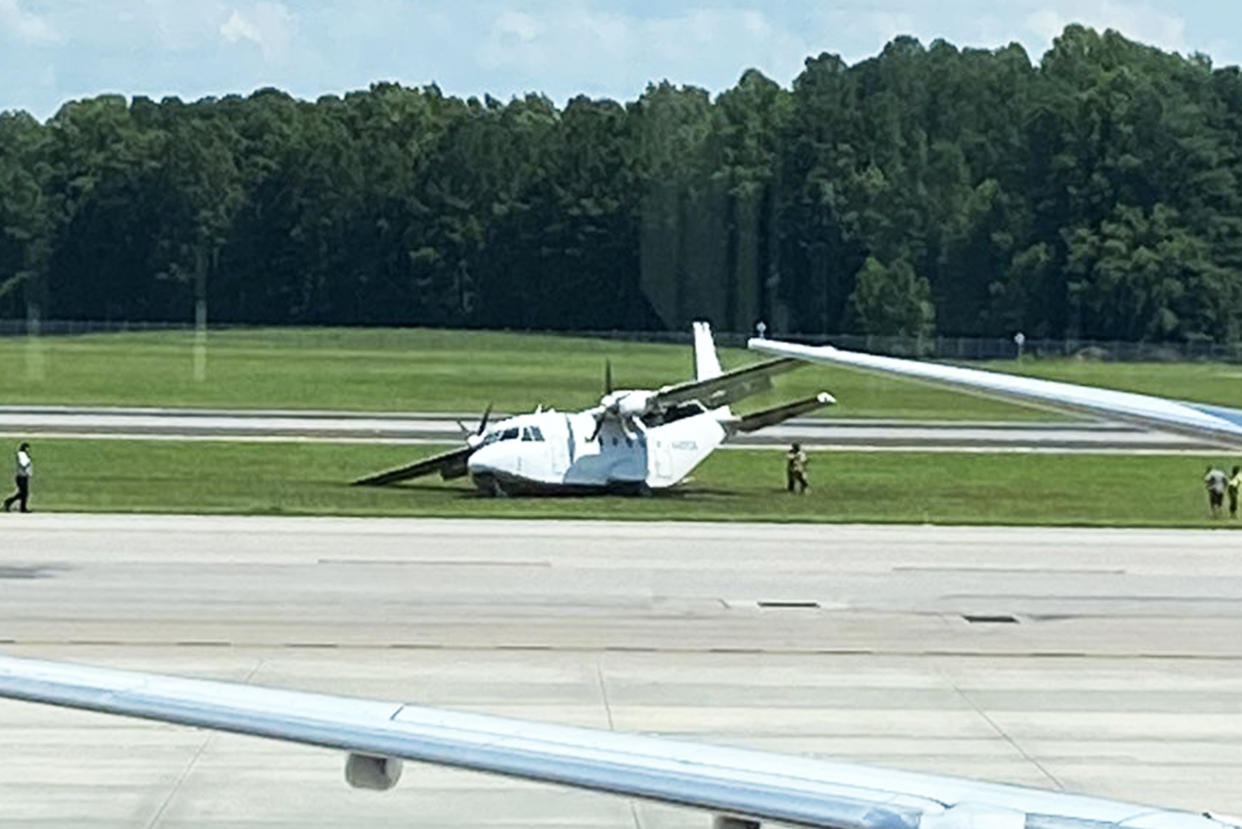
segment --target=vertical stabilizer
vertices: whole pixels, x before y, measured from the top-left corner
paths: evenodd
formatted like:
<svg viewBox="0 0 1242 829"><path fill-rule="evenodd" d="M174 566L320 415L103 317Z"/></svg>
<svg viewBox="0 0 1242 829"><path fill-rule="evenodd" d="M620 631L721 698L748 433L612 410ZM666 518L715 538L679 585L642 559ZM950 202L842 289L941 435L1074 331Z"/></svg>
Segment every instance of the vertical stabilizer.
<svg viewBox="0 0 1242 829"><path fill-rule="evenodd" d="M713 378L722 374L721 368L713 340L709 323L705 321L697 321L693 323L695 368L695 380L703 380Z"/></svg>

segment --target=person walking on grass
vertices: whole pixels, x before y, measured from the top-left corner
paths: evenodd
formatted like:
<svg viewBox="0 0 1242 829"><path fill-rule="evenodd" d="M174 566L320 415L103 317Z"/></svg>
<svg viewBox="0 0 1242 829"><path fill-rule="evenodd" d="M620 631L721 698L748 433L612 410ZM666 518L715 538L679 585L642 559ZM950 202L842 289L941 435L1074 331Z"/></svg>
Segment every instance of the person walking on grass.
<svg viewBox="0 0 1242 829"><path fill-rule="evenodd" d="M1203 480L1208 496L1210 513L1212 517L1220 517L1221 510L1229 479L1220 468L1208 466Z"/></svg>
<svg viewBox="0 0 1242 829"><path fill-rule="evenodd" d="M19 446L15 459L15 474L16 492L4 501L4 510L9 512L14 502L20 502L20 511L24 513L28 512L29 485L32 474L32 461L29 452L29 443L23 442Z"/></svg>
<svg viewBox="0 0 1242 829"><path fill-rule="evenodd" d="M1230 517L1232 519L1236 519L1237 515L1239 488L1242 487L1242 466L1235 465L1232 468L1230 477L1227 486L1228 502Z"/></svg>
<svg viewBox="0 0 1242 829"><path fill-rule="evenodd" d="M791 493L795 492L795 485L799 494L804 494L810 488L806 477L807 455L801 448L799 443L793 443L790 450L787 454L787 490Z"/></svg>

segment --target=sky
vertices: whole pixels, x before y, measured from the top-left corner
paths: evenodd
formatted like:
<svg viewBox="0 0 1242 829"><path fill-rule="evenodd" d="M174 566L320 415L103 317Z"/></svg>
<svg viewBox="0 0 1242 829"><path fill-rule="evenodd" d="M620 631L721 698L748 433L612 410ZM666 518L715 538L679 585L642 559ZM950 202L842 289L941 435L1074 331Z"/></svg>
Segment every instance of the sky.
<svg viewBox="0 0 1242 829"><path fill-rule="evenodd" d="M1219 66L1242 62L1242 3L1237 0L940 0L782 0L768 3L727 0L681 3L671 0L201 0L0 0L0 110L23 109L45 120L65 101L106 92L189 99L276 87L306 99L361 89L380 79L416 86L436 82L445 92L463 96L490 94L502 100L531 91L546 94L559 104L578 94L632 101L652 80L697 85L717 93L733 85L745 69L753 67L787 87L809 56L832 51L852 63L875 54L896 35L911 34L928 44L939 37L959 46L995 48L1017 41L1036 61L1068 22L1119 30L1131 38L1185 54L1204 52Z"/></svg>

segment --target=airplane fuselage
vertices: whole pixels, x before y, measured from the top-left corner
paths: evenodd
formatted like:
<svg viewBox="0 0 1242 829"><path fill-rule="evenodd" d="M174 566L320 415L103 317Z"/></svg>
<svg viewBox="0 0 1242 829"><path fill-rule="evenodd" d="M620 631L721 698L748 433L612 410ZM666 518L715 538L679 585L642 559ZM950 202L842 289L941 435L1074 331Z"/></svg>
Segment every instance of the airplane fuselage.
<svg viewBox="0 0 1242 829"><path fill-rule="evenodd" d="M696 407L670 422L633 420L627 423L607 418L598 429L594 410L566 414L552 410L513 417L495 424L469 459L468 471L477 488L490 494L601 492L639 492L670 487L681 481L725 439L727 433L715 414Z"/></svg>

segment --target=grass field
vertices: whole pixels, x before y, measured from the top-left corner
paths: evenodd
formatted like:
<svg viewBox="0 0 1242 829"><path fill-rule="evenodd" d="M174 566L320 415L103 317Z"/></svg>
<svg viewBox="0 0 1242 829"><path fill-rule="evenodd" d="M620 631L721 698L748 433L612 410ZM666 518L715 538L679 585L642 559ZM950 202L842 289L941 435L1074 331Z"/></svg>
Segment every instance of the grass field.
<svg viewBox="0 0 1242 829"><path fill-rule="evenodd" d="M542 335L414 329L258 329L214 332L209 337L208 380L194 382L191 332L89 335L41 338L36 354L22 338L0 339L0 403L21 404L129 405L472 412L494 402L500 411L526 411L541 403L569 410L595 404L601 392L604 360L611 358L617 383L623 387L655 387L690 376L690 348L685 345L642 344ZM777 379L777 390L747 403L751 409L829 389L840 401L828 416L963 420L1048 419L1049 414L907 382L822 366L809 366ZM996 363L998 369L1226 404L1242 405L1238 367L1218 364L1123 364L1064 361L1029 361L1023 364ZM721 358L729 367L758 359L742 349L725 349Z"/></svg>
<svg viewBox="0 0 1242 829"><path fill-rule="evenodd" d="M102 440L40 440L35 448L36 471L32 506L38 510L485 517L576 518L769 521L963 523L1171 526L1217 526L1229 522L1208 521L1200 479L1206 462L1228 463L1224 457L850 452L813 453L810 472L814 489L808 496L789 496L783 490L783 457L780 449L715 452L684 488L646 498L591 497L488 499L478 496L466 481L443 483L436 478L394 488L357 488L344 483L359 475L433 452L438 448L306 443L236 443ZM0 516L0 521L20 521L20 516Z"/></svg>

